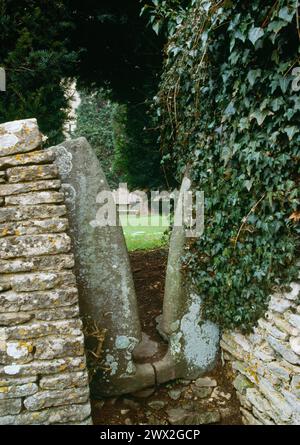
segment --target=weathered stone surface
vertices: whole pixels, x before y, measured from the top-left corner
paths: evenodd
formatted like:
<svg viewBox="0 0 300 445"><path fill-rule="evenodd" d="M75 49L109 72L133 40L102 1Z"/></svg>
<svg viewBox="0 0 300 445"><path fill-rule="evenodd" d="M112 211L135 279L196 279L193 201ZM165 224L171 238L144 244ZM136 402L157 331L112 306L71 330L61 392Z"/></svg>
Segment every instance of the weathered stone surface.
<svg viewBox="0 0 300 445"><path fill-rule="evenodd" d="M297 336L299 332L296 328L291 325L288 321L282 318L282 316L279 316L275 314L272 314L272 319L277 327L282 331L283 331L289 334L290 335Z"/></svg>
<svg viewBox="0 0 300 445"><path fill-rule="evenodd" d="M37 393L32 396L28 397L24 400L24 406L30 411L34 411L50 407L65 405L72 403L86 403L89 397L89 392L87 388L73 388L71 389L48 391L41 391Z"/></svg>
<svg viewBox="0 0 300 445"><path fill-rule="evenodd" d="M74 338L72 335L73 333L72 325L70 328L70 334L66 337L48 337L35 341L34 344L36 349L34 355L36 359L44 359L61 358L69 356L82 356L84 353L84 340L82 335Z"/></svg>
<svg viewBox="0 0 300 445"><path fill-rule="evenodd" d="M74 388L88 386L88 377L86 372L75 372L71 373L61 374L53 376L42 377L39 384L42 389L49 390L62 390L66 388Z"/></svg>
<svg viewBox="0 0 300 445"><path fill-rule="evenodd" d="M98 325L108 330L110 334L106 338L103 346L106 353L103 359L103 368L110 370L103 373L103 382L98 381L97 392L126 392L131 391L128 377L132 378L132 388L137 389L137 378L132 358L133 349L141 340L141 331L133 280L122 228L108 226L104 227L99 224L99 216L101 200L99 193L104 191L110 197L114 207L113 198L98 160L93 150L84 138L71 141L67 141L56 147L51 148L56 152L57 157L56 162L60 171L70 217L70 232L75 248L75 254L77 278L80 294L81 309L83 316L87 316Z"/></svg>
<svg viewBox="0 0 300 445"><path fill-rule="evenodd" d="M292 408L282 395L264 378L260 378L259 384L259 388L261 392L265 397L271 404L274 411L278 413L278 414L282 420L287 421L291 418L292 412Z"/></svg>
<svg viewBox="0 0 300 445"><path fill-rule="evenodd" d="M40 425L57 424L75 422L81 422L90 416L91 411L90 404L86 403L87 404L74 404L69 406L65 406L57 408L53 408L45 409L41 411L37 412L26 412L21 414L17 416L8 416L0 417L0 425L32 425L30 424Z"/></svg>
<svg viewBox="0 0 300 445"><path fill-rule="evenodd" d="M266 331L274 337L280 340L285 340L288 338L288 334L287 333L282 331L276 327L274 326L269 322L263 319L258 320L258 324L261 328L266 330Z"/></svg>
<svg viewBox="0 0 300 445"><path fill-rule="evenodd" d="M290 285L290 291L285 293L284 296L286 298L290 300L296 301L298 300L299 302L300 294L300 283L298 283L292 282Z"/></svg>
<svg viewBox="0 0 300 445"><path fill-rule="evenodd" d="M0 326L14 326L26 323L27 322L34 318L34 314L28 313L0 313Z"/></svg>
<svg viewBox="0 0 300 445"><path fill-rule="evenodd" d="M69 236L66 233L60 234L25 236L17 236L0 239L0 259L10 259L15 257L53 254L68 253L71 248L71 242Z"/></svg>
<svg viewBox="0 0 300 445"><path fill-rule="evenodd" d="M280 296L272 296L271 301L270 299L269 309L276 312L281 313L283 313L292 306L292 302L283 298Z"/></svg>
<svg viewBox="0 0 300 445"><path fill-rule="evenodd" d="M15 195L5 197L5 203L8 205L16 205L21 206L43 204L62 203L64 200L64 194L60 192L54 191L43 191L37 192L26 193Z"/></svg>
<svg viewBox="0 0 300 445"><path fill-rule="evenodd" d="M13 398L17 398L21 397L30 396L34 394L38 391L38 386L34 383L29 383L27 384L15 386L4 386L0 387L0 400Z"/></svg>
<svg viewBox="0 0 300 445"><path fill-rule="evenodd" d="M57 335L58 336L63 335L80 336L81 332L82 324L80 320L62 320L64 321L42 322L37 322L15 327L10 327L4 328L7 340L23 340L53 335Z"/></svg>
<svg viewBox="0 0 300 445"><path fill-rule="evenodd" d="M30 164L42 164L52 162L55 158L54 153L50 150L39 150L37 151L33 151L29 153L24 153L6 157L0 157L0 169L9 167L22 166Z"/></svg>
<svg viewBox="0 0 300 445"><path fill-rule="evenodd" d="M287 317L288 322L290 323L299 330L300 330L300 315L294 314L288 314Z"/></svg>
<svg viewBox="0 0 300 445"><path fill-rule="evenodd" d="M154 356L158 351L158 344L150 339L150 338L147 334L143 333L142 334L142 339L141 343L138 344L133 351L133 357L134 359L137 363L142 362Z"/></svg>
<svg viewBox="0 0 300 445"><path fill-rule="evenodd" d="M25 195L29 192L33 192L30 195L32 199L32 204L40 203L38 202L48 196L57 196L57 192L47 192L43 190L58 190L61 186L61 182L58 180L52 180L33 182L11 184L0 184L0 196L5 197L5 202L9 204L19 204L30 205L30 199ZM48 201L40 201L43 202L62 202L60 201L54 200Z"/></svg>
<svg viewBox="0 0 300 445"><path fill-rule="evenodd" d="M12 399L0 400L0 418L1 416L14 415L19 414L22 408L22 399L20 398L18 399Z"/></svg>
<svg viewBox="0 0 300 445"><path fill-rule="evenodd" d="M7 366L0 366L0 381L5 376L28 376L42 374L46 375L49 374L56 374L62 372L69 372L82 371L86 369L85 358L81 357L72 358L68 357L63 359L46 360L34 361L27 364L14 364Z"/></svg>
<svg viewBox="0 0 300 445"><path fill-rule="evenodd" d="M45 271L54 270L58 271L64 269L70 269L74 267L74 258L72 254L64 255L66 254L58 254L56 255L43 256L20 258L16 259L4 260L0 260L0 273L4 274L11 273L27 272L38 271Z"/></svg>
<svg viewBox="0 0 300 445"><path fill-rule="evenodd" d="M4 224L0 224L0 237L11 236L35 235L39 234L52 233L56 233L65 232L68 228L68 220L65 218L58 219L47 219L26 221L17 223L15 222L11 222Z"/></svg>
<svg viewBox="0 0 300 445"><path fill-rule="evenodd" d="M268 336L268 341L269 343L275 351L279 353L285 360L293 364L299 364L300 366L300 357L293 352L285 343L283 343L271 336Z"/></svg>
<svg viewBox="0 0 300 445"><path fill-rule="evenodd" d="M217 384L216 380L209 377L203 377L195 380L195 385L199 387L216 387L217 385Z"/></svg>
<svg viewBox="0 0 300 445"><path fill-rule="evenodd" d="M41 206L33 205L28 206L8 207L0 208L0 223L5 223L11 221L17 221L37 219L54 218L65 216L67 211L65 205L39 205Z"/></svg>
<svg viewBox="0 0 300 445"><path fill-rule="evenodd" d="M49 321L58 320L65 320L73 318L79 317L79 308L77 304L76 304L72 306L61 307L57 307L56 309L51 310L49 309L41 311L36 311L34 316L36 321L37 320ZM0 318L1 320L1 315Z"/></svg>
<svg viewBox="0 0 300 445"><path fill-rule="evenodd" d="M238 374L234 381L233 380L233 384L235 388L240 394L245 395L246 395L247 388L248 389L253 388L253 382L249 381L244 375Z"/></svg>
<svg viewBox="0 0 300 445"><path fill-rule="evenodd" d="M255 388L248 388L246 391L246 397L249 402L261 412L266 413L268 413L272 411L271 405L270 404L265 398L261 396L260 392Z"/></svg>
<svg viewBox="0 0 300 445"><path fill-rule="evenodd" d="M74 274L70 271L64 271L60 272L41 272L26 274L22 274L16 275L10 278L11 285L13 290L19 292L26 292L39 291L56 288L57 286L66 287L76 286L76 282Z"/></svg>
<svg viewBox="0 0 300 445"><path fill-rule="evenodd" d="M37 376L18 377L10 376L2 376L4 375L0 376L0 387L6 386L14 386L21 385L29 383L36 383L37 381Z"/></svg>
<svg viewBox="0 0 300 445"><path fill-rule="evenodd" d="M56 308L63 306L68 306L76 304L78 297L78 290L74 287L63 289L57 289L52 291L40 292L23 292L20 294L12 291L0 293L0 313L23 311L30 311L39 309Z"/></svg>
<svg viewBox="0 0 300 445"><path fill-rule="evenodd" d="M91 424L88 377L84 354L84 340L82 332L82 323L79 318L78 295L75 276L70 269L74 266L74 258L70 253L71 241L66 232L69 223L66 218L62 218L66 213L63 193L56 191L62 185L57 178L58 170L52 163L53 153L34 152L23 154L17 151L34 150L34 131L38 131L36 124L30 137L30 124L14 122L0 126L0 176L0 424L22 425L29 424ZM10 156L2 156L10 153L17 153ZM4 126L6 134L1 133ZM26 148L23 143L29 144Z"/></svg>
<svg viewBox="0 0 300 445"><path fill-rule="evenodd" d="M170 241L165 287L165 291L163 307L163 314L161 326L162 331L169 337L169 351L176 365L176 371L177 377L181 377L194 379L212 369L215 363L219 345L219 331L217 326L213 323L203 319L202 315L203 297L194 291L193 287L184 277L182 273L182 256L184 255L186 242L186 233L184 225L182 223L182 204L185 193L191 188L191 181L189 175L189 169L187 169L183 179L178 198L174 218L179 223L174 225Z"/></svg>
<svg viewBox="0 0 300 445"><path fill-rule="evenodd" d="M221 417L219 411L207 411L202 413L192 412L185 410L181 408L176 408L168 410L168 418L171 425L197 425L217 423L221 420Z"/></svg>
<svg viewBox="0 0 300 445"><path fill-rule="evenodd" d="M271 363L266 363L265 365L267 369L272 374L285 381L289 381L290 379L290 371L280 364L281 363L276 361Z"/></svg>
<svg viewBox="0 0 300 445"><path fill-rule="evenodd" d="M249 411L243 408L241 408L241 412L243 416L243 423L247 425L262 425L262 423L257 420Z"/></svg>
<svg viewBox="0 0 300 445"><path fill-rule="evenodd" d="M40 146L42 141L42 137L37 124L36 119L28 119L26 120L22 120L5 123L0 125L0 157L7 156L17 153L28 152L33 150Z"/></svg>
<svg viewBox="0 0 300 445"><path fill-rule="evenodd" d="M296 337L291 337L290 340L290 345L292 350L298 355L300 355L300 336Z"/></svg>
<svg viewBox="0 0 300 445"><path fill-rule="evenodd" d="M58 170L57 166L53 164L47 165L41 165L35 166L37 165L22 167L16 167L7 169L6 174L9 182L12 183L34 181L42 179L46 180L49 179L53 179L58 177Z"/></svg>
<svg viewBox="0 0 300 445"><path fill-rule="evenodd" d="M300 399L300 375L295 375L297 376L293 376L291 384L291 388L293 393Z"/></svg>

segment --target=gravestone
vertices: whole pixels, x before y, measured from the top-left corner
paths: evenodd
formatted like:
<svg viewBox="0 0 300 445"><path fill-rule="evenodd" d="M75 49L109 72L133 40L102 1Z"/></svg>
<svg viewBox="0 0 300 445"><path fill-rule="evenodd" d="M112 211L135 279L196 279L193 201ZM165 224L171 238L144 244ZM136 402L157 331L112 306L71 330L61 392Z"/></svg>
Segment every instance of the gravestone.
<svg viewBox="0 0 300 445"><path fill-rule="evenodd" d="M103 226L99 223L103 215L102 207L104 203L99 192L104 193L108 201L113 198L99 162L92 148L84 138L69 140L51 149L56 152L56 163L59 169L65 193L70 222L70 234L75 250L76 273L79 290L80 308L86 325L93 328L106 329L107 333L103 346L104 351L95 380L94 391L109 394L117 394L139 389L137 370L132 357L133 350L142 338L134 285L126 246L122 229L119 225L111 226ZM99 208L102 215L99 218Z"/></svg>
<svg viewBox="0 0 300 445"><path fill-rule="evenodd" d="M184 226L174 225L170 241L169 253L166 278L163 313L160 323L159 329L164 337L169 338L169 349L168 353L174 362L176 371L176 378L182 377L193 379L210 370L214 367L218 351L219 339L219 331L217 326L209 321L203 320L202 315L202 304L203 298L199 293L195 291L182 272L182 259L186 242L186 232ZM175 221L180 221L182 210L181 206L184 199L183 195L191 189L191 181L189 177L189 171L187 170L182 183L175 211Z"/></svg>

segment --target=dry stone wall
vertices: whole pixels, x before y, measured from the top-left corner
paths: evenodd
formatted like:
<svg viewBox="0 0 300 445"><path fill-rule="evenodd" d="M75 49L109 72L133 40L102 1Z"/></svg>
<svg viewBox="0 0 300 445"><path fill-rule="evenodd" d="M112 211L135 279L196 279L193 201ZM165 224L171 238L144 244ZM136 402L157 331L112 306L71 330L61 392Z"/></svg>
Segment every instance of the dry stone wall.
<svg viewBox="0 0 300 445"><path fill-rule="evenodd" d="M41 136L35 119L0 124L0 424L91 424L88 379L84 350L84 342L78 304L78 295L75 277L73 272L74 262L68 230L68 221L57 168L54 162L54 153L50 150L41 150Z"/></svg>
<svg viewBox="0 0 300 445"><path fill-rule="evenodd" d="M236 332L224 332L221 342L224 358L230 361L235 375L234 385L241 404L241 411L244 424L257 425L287 424L300 425L300 274L299 281L291 284L290 291L272 296L269 306L264 318L260 319L252 334L246 336Z"/></svg>

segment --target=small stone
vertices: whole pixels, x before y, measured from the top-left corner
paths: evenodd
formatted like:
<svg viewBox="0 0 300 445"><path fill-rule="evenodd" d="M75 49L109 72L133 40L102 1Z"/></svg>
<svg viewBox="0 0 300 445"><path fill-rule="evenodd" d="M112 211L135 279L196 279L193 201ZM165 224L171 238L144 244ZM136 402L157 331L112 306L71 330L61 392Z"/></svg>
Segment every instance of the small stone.
<svg viewBox="0 0 300 445"><path fill-rule="evenodd" d="M148 403L148 405L151 409L156 410L160 410L164 408L165 406L165 402L158 400L154 401L152 401Z"/></svg>
<svg viewBox="0 0 300 445"><path fill-rule="evenodd" d="M199 379L195 380L195 385L199 387L216 387L217 385L217 384L216 380L209 377L203 377L201 378L197 378Z"/></svg>
<svg viewBox="0 0 300 445"><path fill-rule="evenodd" d="M201 387L193 386L193 392L197 398L203 399L206 398L210 397L212 393L213 389L209 387Z"/></svg>
<svg viewBox="0 0 300 445"><path fill-rule="evenodd" d="M126 418L124 422L125 425L132 425L132 420L130 418Z"/></svg>
<svg viewBox="0 0 300 445"><path fill-rule="evenodd" d="M121 415L126 415L131 411L128 409L124 409L120 411Z"/></svg>
<svg viewBox="0 0 300 445"><path fill-rule="evenodd" d="M182 391L179 389L173 389L169 391L168 392L169 397L173 400L178 400L180 398L181 394Z"/></svg>
<svg viewBox="0 0 300 445"><path fill-rule="evenodd" d="M221 420L220 411L207 411L202 413L190 412L186 411L181 408L177 408L168 410L168 419L171 425L201 425L206 424L217 423Z"/></svg>
<svg viewBox="0 0 300 445"><path fill-rule="evenodd" d="M300 355L300 336L296 337L291 337L289 342L292 349L297 355Z"/></svg>
<svg viewBox="0 0 300 445"><path fill-rule="evenodd" d="M124 398L123 400L123 404L134 410L139 410L140 408L140 404L138 402L132 401L134 400Z"/></svg>

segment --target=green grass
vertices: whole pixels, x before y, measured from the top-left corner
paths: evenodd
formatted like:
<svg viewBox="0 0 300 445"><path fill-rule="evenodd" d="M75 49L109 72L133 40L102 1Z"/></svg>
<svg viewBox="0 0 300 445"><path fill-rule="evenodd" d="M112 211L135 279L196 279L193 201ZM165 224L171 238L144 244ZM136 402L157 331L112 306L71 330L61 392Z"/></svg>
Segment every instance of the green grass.
<svg viewBox="0 0 300 445"><path fill-rule="evenodd" d="M165 216L153 216L149 217L130 215L122 215L120 219L122 224L127 246L129 251L140 250L148 250L162 247L167 244L166 238L163 233L169 228L169 219Z"/></svg>

